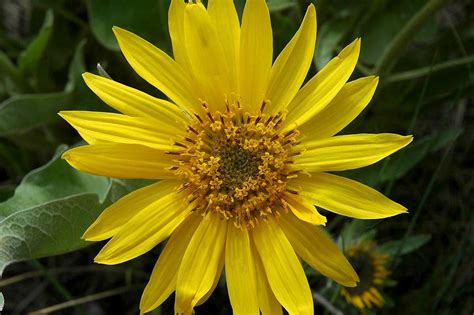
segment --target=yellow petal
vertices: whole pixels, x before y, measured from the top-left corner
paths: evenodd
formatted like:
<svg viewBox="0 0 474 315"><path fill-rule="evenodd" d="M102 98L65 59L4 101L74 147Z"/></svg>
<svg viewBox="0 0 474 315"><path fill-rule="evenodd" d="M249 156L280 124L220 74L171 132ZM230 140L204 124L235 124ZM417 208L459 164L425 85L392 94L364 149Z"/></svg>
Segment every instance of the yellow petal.
<svg viewBox="0 0 474 315"><path fill-rule="evenodd" d="M290 213L281 217L280 224L286 236L291 243L297 254L311 266L322 274L332 279L342 285L347 286L354 287L359 280L358 276L348 261L344 256L337 246L323 230L322 228L309 224L300 220Z"/></svg>
<svg viewBox="0 0 474 315"><path fill-rule="evenodd" d="M183 193L173 192L153 202L139 212L128 221L113 237L102 249L96 257L94 262L110 265L118 264L132 259L145 253L170 236L173 231L182 223L184 219L188 216L194 205L190 205L185 201L186 195Z"/></svg>
<svg viewBox="0 0 474 315"><path fill-rule="evenodd" d="M330 137L336 134L348 125L351 121L357 117L360 113L368 104L372 98L378 83L378 77L368 76L346 83L340 91L329 104L300 127L299 130L303 135L310 135L311 139L320 139Z"/></svg>
<svg viewBox="0 0 474 315"><path fill-rule="evenodd" d="M257 293L255 277L254 259L252 254L249 235L246 228L237 229L231 221L228 225L226 246L225 253L225 268L228 292L234 315L250 315L254 314L259 315L259 307L257 299Z"/></svg>
<svg viewBox="0 0 474 315"><path fill-rule="evenodd" d="M290 188L298 191L303 197L307 198L317 206L342 215L360 219L377 219L384 218L407 212L407 209L401 205L392 201L377 191L367 186L350 179L326 173L313 173L310 177L306 178L300 177L288 183Z"/></svg>
<svg viewBox="0 0 474 315"><path fill-rule="evenodd" d="M308 8L306 14L298 31L291 40L278 57L272 67L269 84L266 96L271 102L269 106L269 112L277 112L285 108L295 96L300 88L306 76L313 59L316 40L316 13L313 3Z"/></svg>
<svg viewBox="0 0 474 315"><path fill-rule="evenodd" d="M175 313L182 313L187 314L192 312L194 308L201 298L205 296L212 287L219 267L225 244L227 226L227 222L211 211L206 216L196 230L189 244L184 256L178 273L175 303Z"/></svg>
<svg viewBox="0 0 474 315"><path fill-rule="evenodd" d="M254 259L256 279L256 284L258 301L259 305L262 315L282 315L283 313L282 307L276 298L271 289L263 266L260 258L256 249L252 243L252 252Z"/></svg>
<svg viewBox="0 0 474 315"><path fill-rule="evenodd" d="M284 200L288 205L293 214L299 218L299 219L312 224L317 225L326 225L327 219L318 212L312 203L308 202L307 200L296 195L287 192L284 196Z"/></svg>
<svg viewBox="0 0 474 315"><path fill-rule="evenodd" d="M224 57L229 69L229 86L231 92L237 92L237 67L239 58L240 40L240 27L239 18L232 0L208 0L208 13L215 30L218 30L217 35L223 49Z"/></svg>
<svg viewBox="0 0 474 315"><path fill-rule="evenodd" d="M299 314L304 315L309 314L313 314L313 304L311 292L304 272L302 266L291 245L274 218L269 218L266 222L262 222L257 228L253 229L252 233L253 239L266 273L271 288L275 296L283 307L287 310L289 314Z"/></svg>
<svg viewBox="0 0 474 315"><path fill-rule="evenodd" d="M92 144L100 142L110 142L130 144L138 144L165 151L168 150L173 150L173 139L176 135L183 134L183 129L173 129L165 125L156 124L156 121L145 117L132 117L119 114L98 112L80 111L63 111L58 114L75 128L81 135L94 140Z"/></svg>
<svg viewBox="0 0 474 315"><path fill-rule="evenodd" d="M185 36L184 27L184 17L185 9L187 5L183 0L172 0L169 7L168 16L168 20L169 32L172 43L173 53L174 58L182 67L186 72L190 72L191 70L190 64L186 48Z"/></svg>
<svg viewBox="0 0 474 315"><path fill-rule="evenodd" d="M140 117L146 117L151 118L159 122L172 126L178 124L184 127L187 123L187 119L183 112L176 105L164 100L158 99L138 90L119 83L107 78L88 73L83 73L84 80L90 89L106 103L110 106L124 114L129 116Z"/></svg>
<svg viewBox="0 0 474 315"><path fill-rule="evenodd" d="M219 282L224 268L225 258L224 252L223 252L220 259L219 260L219 264L217 270L218 270L215 276L213 284L210 290L201 298L199 300L196 304L196 306L198 306L204 304L209 298L210 297L217 286Z"/></svg>
<svg viewBox="0 0 474 315"><path fill-rule="evenodd" d="M164 249L161 253L157 262L153 270L149 281L143 293L140 303L140 310L143 312L148 312L156 308L166 300L176 288L176 284L177 274L186 249L192 237L202 218L200 215L191 215L177 228L168 241Z"/></svg>
<svg viewBox="0 0 474 315"><path fill-rule="evenodd" d="M339 92L349 78L357 62L360 50L360 39L357 39L341 51L339 55L334 58L306 84L303 87L287 107L288 114L284 123L288 129L301 125L307 121L326 106Z"/></svg>
<svg viewBox="0 0 474 315"><path fill-rule="evenodd" d="M189 109L200 110L200 105L193 85L183 68L165 53L145 40L134 34L118 27L112 27L118 41L121 50L128 62L141 77L160 90L181 107Z"/></svg>
<svg viewBox="0 0 474 315"><path fill-rule="evenodd" d="M241 97L242 107L253 113L257 112L260 108L264 99L268 84L271 69L273 49L272 31L269 12L265 0L248 0L245 6L242 19L241 37L240 46L239 79L239 93Z"/></svg>
<svg viewBox="0 0 474 315"><path fill-rule="evenodd" d="M174 165L169 156L157 150L140 145L109 143L98 144L78 147L66 151L62 156L70 165L79 170L85 172L95 175L119 178L154 179L176 178L173 172L168 169Z"/></svg>
<svg viewBox="0 0 474 315"><path fill-rule="evenodd" d="M201 84L202 92L199 96L205 101L212 110L224 109L224 97L231 92L229 86L230 80L229 71L229 67L224 56L224 51L218 38L217 33L204 6L200 3L195 4L189 3L186 7L184 19L184 26L187 50L194 76Z"/></svg>
<svg viewBox="0 0 474 315"><path fill-rule="evenodd" d="M302 145L306 150L294 158L294 164L296 168L302 168L309 172L334 171L340 171L354 169L370 165L377 162L399 150L407 145L413 140L413 136L402 136L394 134L356 134L352 135L345 135L315 140L313 142L311 138L304 139Z"/></svg>
<svg viewBox="0 0 474 315"><path fill-rule="evenodd" d="M182 182L175 180L165 180L134 191L126 195L104 210L92 225L87 229L82 238L89 241L99 241L104 240L113 236L127 223L137 214L142 210L154 202L173 192Z"/></svg>

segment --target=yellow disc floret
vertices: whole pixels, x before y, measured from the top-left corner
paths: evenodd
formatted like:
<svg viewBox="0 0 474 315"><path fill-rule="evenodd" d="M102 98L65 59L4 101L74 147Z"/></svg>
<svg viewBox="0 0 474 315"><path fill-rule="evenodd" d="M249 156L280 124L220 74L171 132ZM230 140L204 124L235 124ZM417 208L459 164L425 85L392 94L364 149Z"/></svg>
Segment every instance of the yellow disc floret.
<svg viewBox="0 0 474 315"><path fill-rule="evenodd" d="M279 216L279 210L287 210L287 204L282 201L283 194L288 191L286 185L287 179L296 175L297 171L290 169L291 157L295 155L291 149L296 142L299 133L295 130L279 132L279 126L284 118L284 114L268 115L263 113L266 102L263 104L259 113L255 115L242 112L239 103L231 105L226 104L226 112L210 112L206 103L202 103L205 113L204 118L196 114L196 122L188 127L188 136L175 144L179 150L168 153L177 156L177 165L172 169L186 181L183 187L192 192L189 201L198 205L195 210L204 213L215 211L219 213L226 219L232 219L237 227L254 227L259 221L269 215Z"/></svg>

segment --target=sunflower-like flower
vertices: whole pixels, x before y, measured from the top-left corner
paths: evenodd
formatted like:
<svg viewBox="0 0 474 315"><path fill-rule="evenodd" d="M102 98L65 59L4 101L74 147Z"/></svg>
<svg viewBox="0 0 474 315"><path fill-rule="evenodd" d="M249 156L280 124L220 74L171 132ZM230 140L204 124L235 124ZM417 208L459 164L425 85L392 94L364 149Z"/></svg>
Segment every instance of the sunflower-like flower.
<svg viewBox="0 0 474 315"><path fill-rule="evenodd" d="M351 247L344 252L352 265L358 273L360 277L360 281L356 287L351 287L341 288L342 295L346 298L347 302L353 305L362 311L367 308L372 308L374 305L380 308L385 304L384 299L379 291L390 272L386 269L385 265L389 257L376 251L375 242L371 241L363 241Z"/></svg>
<svg viewBox="0 0 474 315"><path fill-rule="evenodd" d="M301 88L312 61L316 37L316 15L314 5L309 6L300 28L273 63L272 32L269 12L264 0L247 0L241 24L232 0L209 0L207 8L199 1L172 0L169 12L169 27L173 48L174 59L138 36L117 27L113 29L125 58L138 74L165 94L170 101L159 99L106 78L85 72L84 81L106 103L122 114L70 111L60 113L89 144L69 150L62 156L74 167L87 173L118 178L141 178L161 181L131 193L106 209L84 234L86 240L99 241L111 238L95 258L96 262L110 265L125 262L143 254L169 238L158 260L143 294L140 305L142 313L155 309L175 291L175 313L189 314L209 297L216 285L224 266L231 304L235 314L282 314L282 306L291 314L313 314L312 295L299 258L342 285L354 287L359 278L337 246L320 227L327 221L313 206L320 207L342 215L363 219L378 219L406 212L405 208L365 185L327 172L354 169L374 163L407 145L413 137L390 134L365 134L334 136L357 116L369 102L377 86L378 78L371 76L347 82L356 64L360 49L360 39L356 39Z"/></svg>

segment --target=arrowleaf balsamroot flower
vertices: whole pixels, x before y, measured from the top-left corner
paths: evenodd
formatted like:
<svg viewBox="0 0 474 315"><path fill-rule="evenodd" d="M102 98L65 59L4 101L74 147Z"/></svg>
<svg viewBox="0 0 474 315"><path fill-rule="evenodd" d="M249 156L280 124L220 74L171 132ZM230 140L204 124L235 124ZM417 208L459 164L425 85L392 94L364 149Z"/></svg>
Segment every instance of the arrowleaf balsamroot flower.
<svg viewBox="0 0 474 315"><path fill-rule="evenodd" d="M364 309L373 307L374 305L380 308L382 308L385 302L383 297L379 290L382 286L390 273L385 266L389 256L377 252L374 241L363 241L346 249L345 253L351 263L359 273L360 277L360 282L357 287L349 288L341 288L341 292L348 302L363 311Z"/></svg>
<svg viewBox="0 0 474 315"><path fill-rule="evenodd" d="M275 61L272 60L272 31L269 12L264 0L248 0L240 23L232 0L209 0L207 9L199 0L195 3L173 0L169 10L169 28L173 46L174 59L136 35L117 27L113 29L125 58L140 76L167 95L170 101L159 99L106 78L85 72L84 78L88 86L106 103L122 114L70 111L60 113L89 144L69 150L63 156L73 167L88 173L119 178L147 178L161 181L131 193L106 209L84 235L85 240L96 241L110 239L94 260L104 264L118 264L140 256L168 238L141 299L141 312L152 311L175 291L175 313L189 314L209 297L216 285L224 267L231 304L235 314L282 314L282 306L291 314L313 314L312 295L299 258L344 286L355 286L359 277L336 245L320 227L327 221L313 206L320 207L342 215L363 219L385 218L405 212L405 208L365 185L327 172L354 169L375 163L410 143L413 138L390 134L366 134L334 136L358 115L371 100L379 79L372 76L347 82L356 64L360 49L360 40L356 39L302 87L313 56L316 37L316 15L314 6L309 6L300 28Z"/></svg>

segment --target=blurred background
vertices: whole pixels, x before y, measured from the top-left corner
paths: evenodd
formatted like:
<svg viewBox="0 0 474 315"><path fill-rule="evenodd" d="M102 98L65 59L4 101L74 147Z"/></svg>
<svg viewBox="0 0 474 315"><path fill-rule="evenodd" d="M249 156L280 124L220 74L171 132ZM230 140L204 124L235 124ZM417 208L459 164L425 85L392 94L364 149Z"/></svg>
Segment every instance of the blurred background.
<svg viewBox="0 0 474 315"><path fill-rule="evenodd" d="M366 109L343 133L364 132L389 132L415 135L415 141L406 149L375 165L345 174L376 188L407 207L411 213L384 220L361 222L329 215L328 231L345 249L350 245L370 240L387 259L385 267L390 273L379 289L385 300L384 306L360 311L346 301L337 285L307 268L307 273L314 293L316 314L472 314L474 310L474 211L473 126L474 2L466 0L362 0L358 1L328 0L268 0L273 24L275 55L286 45L298 28L307 6L312 2L316 5L318 20L318 39L311 76L356 37L362 37L362 50L357 68L351 79L372 74L380 75L381 79L375 97ZM171 46L167 28L168 0L0 0L0 271L4 270L0 285L5 303L2 314L137 314L140 297L161 247L130 262L116 266L95 265L92 260L103 244L88 244L78 239L84 230L106 205L145 183L141 181L122 181L79 174L58 158L61 152L80 141L78 136L56 113L61 110L110 110L86 88L80 75L85 71L98 73L160 97L160 93L135 74L118 49L110 27L116 25L134 32L171 54ZM196 309L196 314L232 314L223 278L208 303ZM173 314L173 298L170 298L155 314ZM234 0L241 15L245 0Z"/></svg>

